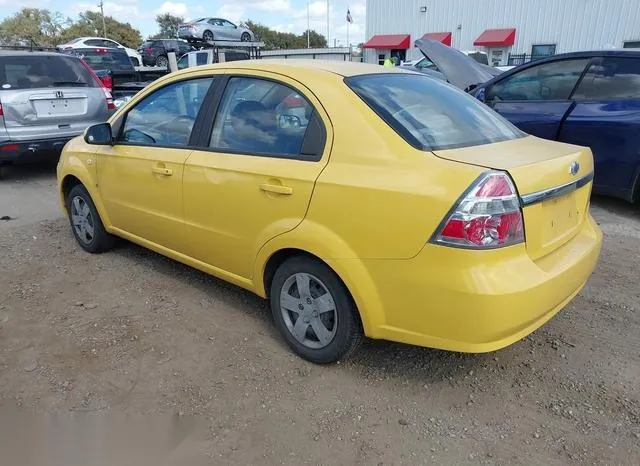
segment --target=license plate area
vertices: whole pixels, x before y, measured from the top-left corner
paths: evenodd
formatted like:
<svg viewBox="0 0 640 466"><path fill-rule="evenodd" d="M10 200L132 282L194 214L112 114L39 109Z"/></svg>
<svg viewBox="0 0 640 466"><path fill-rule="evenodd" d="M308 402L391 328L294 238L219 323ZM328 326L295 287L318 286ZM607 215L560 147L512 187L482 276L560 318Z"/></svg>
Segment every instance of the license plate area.
<svg viewBox="0 0 640 466"><path fill-rule="evenodd" d="M86 104L85 99L74 98L64 99L41 99L33 100L34 109L38 118L43 118L61 116L73 116L84 115L86 112Z"/></svg>
<svg viewBox="0 0 640 466"><path fill-rule="evenodd" d="M542 245L547 246L561 239L575 231L579 224L580 218L580 212L577 206L575 192L561 197L547 200L543 202L541 206L542 212L541 218L544 223L542 230Z"/></svg>

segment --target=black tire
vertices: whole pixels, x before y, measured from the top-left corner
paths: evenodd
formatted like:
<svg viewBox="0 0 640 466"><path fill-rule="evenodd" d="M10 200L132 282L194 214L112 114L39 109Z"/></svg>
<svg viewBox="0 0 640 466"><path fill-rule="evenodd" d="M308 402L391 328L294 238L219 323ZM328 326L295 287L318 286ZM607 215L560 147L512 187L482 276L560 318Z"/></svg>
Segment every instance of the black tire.
<svg viewBox="0 0 640 466"><path fill-rule="evenodd" d="M155 61L156 66L160 67L164 67L168 68L169 63L168 58L167 56L161 55L157 57Z"/></svg>
<svg viewBox="0 0 640 466"><path fill-rule="evenodd" d="M208 42L214 41L214 36L212 32L208 30L205 30L203 34L203 41Z"/></svg>
<svg viewBox="0 0 640 466"><path fill-rule="evenodd" d="M246 32L241 35L241 41L244 42L250 42L251 40L251 35L248 33Z"/></svg>
<svg viewBox="0 0 640 466"><path fill-rule="evenodd" d="M6 165L0 165L0 180L6 179L8 176L9 167Z"/></svg>
<svg viewBox="0 0 640 466"><path fill-rule="evenodd" d="M111 235L106 231L91 197L85 187L81 185L76 185L71 190L68 195L66 200L67 210L72 231L75 238L79 245L86 251L92 253L98 253L105 252L113 248L115 241L115 237ZM76 215L79 213L78 205L82 208L86 206L89 211L86 217L86 223L92 227L93 235L82 235L81 228L74 224Z"/></svg>
<svg viewBox="0 0 640 466"><path fill-rule="evenodd" d="M328 364L336 362L354 352L363 340L364 334L360 317L354 302L345 286L333 271L325 264L315 259L303 256L295 256L284 262L276 271L270 288L270 304L276 327L292 350L301 357L311 362L319 364ZM309 294L310 299L300 299L299 310L293 312L281 307L281 294L296 299L289 293L297 288L297 284L289 285L299 274L310 277L313 289L321 290L313 280L318 280L329 294L334 311L324 312L323 316L332 313L328 318L332 328L332 337L326 339L323 347L313 348L310 344L323 345L313 326L319 319L313 290ZM303 318L303 313L307 313L303 323L305 340L310 343L304 344L298 340L288 326L297 327L298 320ZM316 336L318 343L308 336ZM310 305L303 310L305 302ZM302 293L294 291L300 298ZM316 321L309 324L309 318Z"/></svg>

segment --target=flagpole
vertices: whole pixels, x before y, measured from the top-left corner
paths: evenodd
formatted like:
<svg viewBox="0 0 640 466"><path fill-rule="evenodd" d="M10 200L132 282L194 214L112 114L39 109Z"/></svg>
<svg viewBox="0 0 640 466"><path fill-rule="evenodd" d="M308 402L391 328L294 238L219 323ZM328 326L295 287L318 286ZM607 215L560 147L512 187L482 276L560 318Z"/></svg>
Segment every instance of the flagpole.
<svg viewBox="0 0 640 466"><path fill-rule="evenodd" d="M307 0L307 48L310 48L310 15L309 4L309 0Z"/></svg>
<svg viewBox="0 0 640 466"><path fill-rule="evenodd" d="M351 51L349 39L349 30L350 22L348 18L347 19L347 46L348 46L350 51ZM350 10L348 5L348 11L347 9L348 14L350 14Z"/></svg>

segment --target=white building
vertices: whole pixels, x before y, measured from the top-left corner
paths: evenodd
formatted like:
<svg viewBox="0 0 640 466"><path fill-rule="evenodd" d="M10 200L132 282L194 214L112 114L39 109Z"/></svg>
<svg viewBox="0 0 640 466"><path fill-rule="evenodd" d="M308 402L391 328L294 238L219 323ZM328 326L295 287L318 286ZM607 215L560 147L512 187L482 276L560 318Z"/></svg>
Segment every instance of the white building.
<svg viewBox="0 0 640 466"><path fill-rule="evenodd" d="M403 60L417 59L421 57L420 51L414 47L414 41L426 35L461 50L479 50L487 52L491 64L496 65L518 64L530 57L582 50L594 50L606 48L640 47L640 0L367 0L364 61L371 63L382 62L385 58L396 56Z"/></svg>
<svg viewBox="0 0 640 466"><path fill-rule="evenodd" d="M352 61L350 48L346 47L344 48L315 48L293 49L287 49L264 51L261 52L261 59L286 59L290 58L301 59L318 59L325 60Z"/></svg>

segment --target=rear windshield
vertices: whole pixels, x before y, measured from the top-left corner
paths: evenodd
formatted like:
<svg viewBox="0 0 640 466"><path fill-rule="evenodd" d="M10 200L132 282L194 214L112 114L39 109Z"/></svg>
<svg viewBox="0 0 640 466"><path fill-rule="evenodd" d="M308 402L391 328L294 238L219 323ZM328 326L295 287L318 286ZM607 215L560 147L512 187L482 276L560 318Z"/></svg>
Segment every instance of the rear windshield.
<svg viewBox="0 0 640 466"><path fill-rule="evenodd" d="M346 84L389 125L411 145L421 150L439 150L493 143L519 138L526 135L495 112L473 97L440 80L417 74L392 74L363 75L345 79Z"/></svg>
<svg viewBox="0 0 640 466"><path fill-rule="evenodd" d="M0 56L0 90L12 90L46 88L67 86L90 87L97 87L98 83L78 59L62 55L30 55L26 53L18 56Z"/></svg>
<svg viewBox="0 0 640 466"><path fill-rule="evenodd" d="M119 70L130 71L133 66L126 52L120 50L98 49L83 49L76 52L76 55L84 59L87 64L94 70Z"/></svg>

